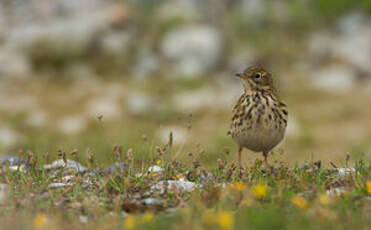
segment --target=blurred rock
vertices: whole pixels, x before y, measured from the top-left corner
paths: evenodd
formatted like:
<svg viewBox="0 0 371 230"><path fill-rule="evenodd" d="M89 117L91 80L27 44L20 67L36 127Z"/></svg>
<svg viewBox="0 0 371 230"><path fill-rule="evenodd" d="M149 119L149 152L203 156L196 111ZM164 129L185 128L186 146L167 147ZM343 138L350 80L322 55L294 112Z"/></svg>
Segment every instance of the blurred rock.
<svg viewBox="0 0 371 230"><path fill-rule="evenodd" d="M32 72L32 68L29 60L25 55L18 51L14 49L7 49L5 48L1 49L0 47L0 79L3 77L18 77L22 78L30 76Z"/></svg>
<svg viewBox="0 0 371 230"><path fill-rule="evenodd" d="M111 120L119 117L121 113L119 105L117 101L112 97L107 96L105 97L99 97L91 99L87 106L86 110L89 116L96 117L103 116L103 120Z"/></svg>
<svg viewBox="0 0 371 230"><path fill-rule="evenodd" d="M80 223L85 224L89 223L88 222L88 216L86 215L80 215L79 217Z"/></svg>
<svg viewBox="0 0 371 230"><path fill-rule="evenodd" d="M197 75L203 74L214 68L221 59L222 49L222 41L220 33L212 27L206 26L184 26L169 32L164 38L161 45L162 52L170 61L174 63L174 68L176 75L182 76L193 77Z"/></svg>
<svg viewBox="0 0 371 230"><path fill-rule="evenodd" d="M365 15L360 12L355 11L353 12L345 15L338 19L338 23L337 26L341 33L348 34L353 34L359 32L360 28L364 26L367 21L369 20L366 15Z"/></svg>
<svg viewBox="0 0 371 230"><path fill-rule="evenodd" d="M11 166L23 164L26 164L26 160L23 159L15 156L0 156L0 166L5 166L3 165Z"/></svg>
<svg viewBox="0 0 371 230"><path fill-rule="evenodd" d="M348 176L350 175L354 175L356 172L355 168L336 168L332 170L336 173L337 176L342 177Z"/></svg>
<svg viewBox="0 0 371 230"><path fill-rule="evenodd" d="M316 88L332 92L345 92L351 90L355 85L356 81L356 77L355 72L348 68L341 66L329 66L329 67L313 72L313 84Z"/></svg>
<svg viewBox="0 0 371 230"><path fill-rule="evenodd" d="M127 31L121 31L117 32L112 32L108 33L102 38L101 45L102 50L105 54L109 54L122 55L128 47L130 39L132 38L132 34Z"/></svg>
<svg viewBox="0 0 371 230"><path fill-rule="evenodd" d="M148 175L152 173L158 173L163 171L164 169L162 167L155 165L151 166L150 166L145 174L141 173L137 173L136 176L138 178L142 177L144 175Z"/></svg>
<svg viewBox="0 0 371 230"><path fill-rule="evenodd" d="M47 114L43 110L35 108L36 109L31 110L29 115L27 119L27 123L33 126L40 127L45 126L47 123L48 118Z"/></svg>
<svg viewBox="0 0 371 230"><path fill-rule="evenodd" d="M55 161L50 164L48 164L44 165L44 168L47 169L72 169L78 172L84 172L88 169L87 168L83 166L79 163L75 161L67 159L65 163L64 160L60 159Z"/></svg>
<svg viewBox="0 0 371 230"><path fill-rule="evenodd" d="M60 188L69 187L75 185L72 183L65 183L57 182L55 183L50 183L48 186L48 188Z"/></svg>
<svg viewBox="0 0 371 230"><path fill-rule="evenodd" d="M178 180L173 180L161 181L151 187L151 191L156 191L160 193L164 193L166 189L171 192L172 192L172 189L176 189L177 191L182 193L185 192L190 192L195 188L196 184L192 182L184 180L185 179L182 179Z"/></svg>
<svg viewBox="0 0 371 230"><path fill-rule="evenodd" d="M76 18L67 18L59 20L50 21L43 23L27 24L16 27L9 33L6 42L13 47L19 48L31 55L37 56L37 58L45 57L59 57L63 56L68 57L75 57L83 55L89 46L90 41L100 31L104 29L106 25L104 19L104 15L99 13L88 15L82 15Z"/></svg>
<svg viewBox="0 0 371 230"><path fill-rule="evenodd" d="M40 65L49 65L64 66L65 64L72 63L78 59L86 58L87 54L103 52L122 52L119 48L126 44L127 36L122 36L116 33L112 33L112 28L119 26L128 18L128 11L124 4L112 1L92 0L57 0L55 1L38 1L31 4L24 1L14 4L7 4L0 6L6 8L6 14L0 15L0 34L1 32L1 16L5 15L5 20L10 22L11 26L7 27L6 31L2 33L2 46L13 51L9 55L1 54L0 59L0 63L8 63L9 67L0 70L5 72L18 75L30 72L30 63L37 67Z"/></svg>
<svg viewBox="0 0 371 230"><path fill-rule="evenodd" d="M162 203L161 200L157 199L159 198L154 198L150 197L148 198L146 198L142 200L141 199L141 203L144 205L148 205L146 206L151 205L160 205Z"/></svg>
<svg viewBox="0 0 371 230"><path fill-rule="evenodd" d="M0 146L5 147L11 146L15 144L16 144L19 139L19 134L15 131L7 127L4 127L0 126Z"/></svg>
<svg viewBox="0 0 371 230"><path fill-rule="evenodd" d="M153 105L153 103L151 97L143 93L135 92L133 92L129 94L127 98L127 106L128 112L134 115L138 115L149 111L152 109Z"/></svg>
<svg viewBox="0 0 371 230"><path fill-rule="evenodd" d="M219 86L209 86L203 87L199 89L180 92L174 95L173 102L177 109L185 113L196 112L197 110L216 109L224 109L229 106L242 94L242 85L225 82L220 82Z"/></svg>
<svg viewBox="0 0 371 230"><path fill-rule="evenodd" d="M345 191L344 187L334 187L336 188L331 188L326 190L326 195L331 196L339 196L345 193Z"/></svg>
<svg viewBox="0 0 371 230"><path fill-rule="evenodd" d="M62 177L61 180L62 183L69 183L74 181L76 177L75 175L66 175Z"/></svg>
<svg viewBox="0 0 371 230"><path fill-rule="evenodd" d="M214 106L214 99L215 95L214 90L212 87L205 87L196 90L192 90L180 92L175 95L174 94L173 102L176 107L181 111L186 113L193 112L194 112L201 109L206 109L211 106Z"/></svg>
<svg viewBox="0 0 371 230"><path fill-rule="evenodd" d="M319 64L319 63L322 59L327 58L331 55L331 47L330 49L333 40L332 39L331 34L327 32L323 32L319 33L317 32L312 35L308 42L309 53L310 53L315 64Z"/></svg>
<svg viewBox="0 0 371 230"><path fill-rule="evenodd" d="M371 74L371 67L370 63L371 57L371 29L370 25L371 23L371 19L359 13L352 13L354 14L347 15L339 20L339 26L341 33L333 43L333 54L342 58L354 66L367 73Z"/></svg>
<svg viewBox="0 0 371 230"><path fill-rule="evenodd" d="M371 22L370 18L360 13L351 13L340 18L336 27L337 31L332 33L327 32L315 33L309 41L309 50L312 55L313 62L317 64L329 62L337 62L345 66L350 67L355 71L366 73L371 76L371 66L368 61L371 60L371 27L369 26Z"/></svg>
<svg viewBox="0 0 371 230"><path fill-rule="evenodd" d="M61 119L57 124L58 129L65 134L69 135L72 134L77 134L81 132L86 129L87 125L87 121L86 120L83 116L77 115L73 116L68 116Z"/></svg>
<svg viewBox="0 0 371 230"><path fill-rule="evenodd" d="M158 57L154 54L148 50L144 50L138 55L137 62L133 70L134 75L136 78L141 80L146 78L153 74L153 73L159 69L159 64Z"/></svg>
<svg viewBox="0 0 371 230"><path fill-rule="evenodd" d="M163 171L163 168L159 167L161 166L153 165L155 166L151 166L148 168L148 172L152 172L151 173L155 172L159 172Z"/></svg>
<svg viewBox="0 0 371 230"><path fill-rule="evenodd" d="M23 159L15 156L0 156L0 168L4 169L8 169L11 171L24 171L29 168L29 166L26 161L26 160Z"/></svg>
<svg viewBox="0 0 371 230"><path fill-rule="evenodd" d="M162 142L167 143L169 142L169 137L171 131L173 134L173 140L174 144L178 144L184 142L186 139L187 141L188 135L187 130L183 128L174 126L175 127L164 127L159 130L158 135Z"/></svg>

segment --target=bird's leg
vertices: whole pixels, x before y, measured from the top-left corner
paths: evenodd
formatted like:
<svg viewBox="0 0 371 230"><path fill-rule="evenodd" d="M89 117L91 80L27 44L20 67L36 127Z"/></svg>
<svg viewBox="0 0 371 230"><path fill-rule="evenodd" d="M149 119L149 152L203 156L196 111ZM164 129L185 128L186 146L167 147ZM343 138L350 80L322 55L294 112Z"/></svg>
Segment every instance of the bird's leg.
<svg viewBox="0 0 371 230"><path fill-rule="evenodd" d="M263 152L264 160L266 168L270 167L269 166L268 161L268 152Z"/></svg>
<svg viewBox="0 0 371 230"><path fill-rule="evenodd" d="M238 161L239 173L239 177L242 178L242 174L241 159L242 147L239 146L238 149Z"/></svg>

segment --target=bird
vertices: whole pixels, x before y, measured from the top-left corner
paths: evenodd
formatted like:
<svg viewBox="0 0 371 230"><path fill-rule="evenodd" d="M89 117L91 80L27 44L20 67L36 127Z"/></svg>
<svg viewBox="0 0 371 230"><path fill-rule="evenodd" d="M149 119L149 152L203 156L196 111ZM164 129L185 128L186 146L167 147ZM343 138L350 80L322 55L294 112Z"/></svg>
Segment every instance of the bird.
<svg viewBox="0 0 371 230"><path fill-rule="evenodd" d="M268 167L268 155L271 150L281 142L284 137L288 119L288 113L287 106L280 98L273 84L272 74L266 70L262 65L254 65L247 68L241 73L236 73L235 76L241 79L244 88L244 92L238 100L232 111L232 120L229 134L236 143L238 148L238 164L241 177L241 155L244 148L248 149L254 152L263 153L265 165Z"/></svg>

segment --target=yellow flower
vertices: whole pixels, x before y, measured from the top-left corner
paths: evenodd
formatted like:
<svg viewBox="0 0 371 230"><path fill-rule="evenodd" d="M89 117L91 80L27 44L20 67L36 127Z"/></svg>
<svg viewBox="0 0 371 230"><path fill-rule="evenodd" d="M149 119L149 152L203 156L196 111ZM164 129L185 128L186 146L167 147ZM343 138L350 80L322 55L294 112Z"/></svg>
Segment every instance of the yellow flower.
<svg viewBox="0 0 371 230"><path fill-rule="evenodd" d="M238 191L242 191L246 189L246 187L247 187L245 183L241 182L238 182L231 184L231 188Z"/></svg>
<svg viewBox="0 0 371 230"><path fill-rule="evenodd" d="M204 223L210 227L213 226L217 225L221 228L220 229L226 230L230 230L233 228L234 222L234 217L232 213L233 212L225 211L216 212L210 211L206 211L202 216L203 223Z"/></svg>
<svg viewBox="0 0 371 230"><path fill-rule="evenodd" d="M255 197L260 199L264 198L267 194L267 185L259 184L254 186L253 186L252 190L253 194Z"/></svg>
<svg viewBox="0 0 371 230"><path fill-rule="evenodd" d="M227 211L221 211L218 216L219 216L219 224L221 228L221 229L228 230L232 229L234 224L234 217L232 213Z"/></svg>
<svg viewBox="0 0 371 230"><path fill-rule="evenodd" d="M366 187L368 194L371 194L371 181L367 181L366 183Z"/></svg>
<svg viewBox="0 0 371 230"><path fill-rule="evenodd" d="M292 203L297 207L301 209L307 209L308 207L308 203L305 198L304 198L301 196L296 196L292 198Z"/></svg>
<svg viewBox="0 0 371 230"><path fill-rule="evenodd" d="M38 229L43 228L45 225L47 221L47 217L43 214L42 213L38 213L33 220L33 226Z"/></svg>
<svg viewBox="0 0 371 230"><path fill-rule="evenodd" d="M135 225L135 217L131 215L129 215L125 218L124 223L125 230L126 229L134 229Z"/></svg>
<svg viewBox="0 0 371 230"><path fill-rule="evenodd" d="M161 165L161 160L159 160L161 159L157 160L156 164L159 165Z"/></svg>
<svg viewBox="0 0 371 230"><path fill-rule="evenodd" d="M154 217L152 213L148 212L144 214L142 218L142 222L147 223L147 222L151 222L152 221Z"/></svg>
<svg viewBox="0 0 371 230"><path fill-rule="evenodd" d="M331 203L331 199L328 195L324 194L323 194L319 196L319 200L320 204L325 205L329 205Z"/></svg>

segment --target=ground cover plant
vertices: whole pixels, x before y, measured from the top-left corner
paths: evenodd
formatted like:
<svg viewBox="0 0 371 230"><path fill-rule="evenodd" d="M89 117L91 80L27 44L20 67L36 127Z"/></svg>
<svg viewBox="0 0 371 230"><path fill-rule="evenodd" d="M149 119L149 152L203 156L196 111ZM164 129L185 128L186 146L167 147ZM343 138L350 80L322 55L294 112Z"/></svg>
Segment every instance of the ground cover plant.
<svg viewBox="0 0 371 230"><path fill-rule="evenodd" d="M344 229L348 228L367 229L370 223L370 196L371 192L370 163L359 159L346 159L344 166L323 167L319 161L303 165L293 165L273 158L269 168L265 166L259 157L243 169L243 176L239 177L235 161L218 159L213 166L205 166L200 163L196 153L187 152L190 163L179 162L175 155L177 150L172 146L172 133L168 143L148 150L152 153L149 160L136 160L133 156L134 148L123 152L121 145L115 146L111 154L115 164L107 168L97 163L91 150L84 153L75 150L67 154L61 150L57 153L60 160L50 163L47 156L39 159L32 152L24 153L27 162L18 162L12 166L8 163L3 165L0 176L0 182L7 185L1 190L1 217L2 229L182 229L289 229ZM88 167L77 164L82 154L86 154L87 162L79 162ZM229 149L225 149L225 154L229 154Z"/></svg>

